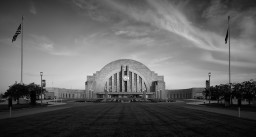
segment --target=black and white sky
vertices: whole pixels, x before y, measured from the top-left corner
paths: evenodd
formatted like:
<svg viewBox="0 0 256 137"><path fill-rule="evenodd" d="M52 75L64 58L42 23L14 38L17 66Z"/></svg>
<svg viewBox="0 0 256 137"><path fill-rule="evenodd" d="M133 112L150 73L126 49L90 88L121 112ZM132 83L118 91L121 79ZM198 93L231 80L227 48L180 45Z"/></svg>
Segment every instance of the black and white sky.
<svg viewBox="0 0 256 137"><path fill-rule="evenodd" d="M46 79L48 87L54 87L80 89L84 89L84 84L87 75L91 75L110 62L119 59L134 59L144 64L157 73L164 76L167 89L177 89L195 87L205 87L205 82L208 78L208 72L212 72L211 81L212 85L228 83L228 44L225 44L225 37L228 26L228 16L230 16L231 44L231 82L240 82L256 78L256 0L71 0L2 0L0 6L0 91L5 92L8 86L12 85L15 81L20 82L21 35L12 44L11 40L21 22L21 17L24 16L24 83L27 84L34 82L40 84L40 71L44 73L43 79Z"/></svg>

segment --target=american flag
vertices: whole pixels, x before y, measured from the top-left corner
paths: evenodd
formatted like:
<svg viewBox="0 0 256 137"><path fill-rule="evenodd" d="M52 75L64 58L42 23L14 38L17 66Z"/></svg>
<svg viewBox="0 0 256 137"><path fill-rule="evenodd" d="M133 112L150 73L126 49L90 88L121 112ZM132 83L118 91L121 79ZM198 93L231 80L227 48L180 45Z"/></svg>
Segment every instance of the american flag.
<svg viewBox="0 0 256 137"><path fill-rule="evenodd" d="M229 30L230 32L229 28L229 24L230 16L228 16L228 27L225 39L225 43L226 45L229 37Z"/></svg>
<svg viewBox="0 0 256 137"><path fill-rule="evenodd" d="M17 36L21 33L21 24L20 24L15 34L12 39L12 42L16 40Z"/></svg>

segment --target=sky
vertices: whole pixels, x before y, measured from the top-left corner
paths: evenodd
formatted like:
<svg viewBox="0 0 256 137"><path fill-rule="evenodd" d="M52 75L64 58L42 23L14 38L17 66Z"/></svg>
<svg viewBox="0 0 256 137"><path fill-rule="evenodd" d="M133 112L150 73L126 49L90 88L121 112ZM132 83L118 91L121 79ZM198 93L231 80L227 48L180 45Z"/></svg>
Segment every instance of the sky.
<svg viewBox="0 0 256 137"><path fill-rule="evenodd" d="M23 39L23 83L27 84L32 83L40 84L40 72L43 72L43 77L46 81L46 86L73 89L84 89L84 84L87 75L91 75L102 68L107 64L118 59L132 59L140 62L144 64L151 70L163 76L166 84L166 89L181 89L195 87L205 87L205 80L209 79L208 74L211 71L211 85L224 84L228 83L228 72L229 46L225 42L225 38L228 26L228 15L230 17L231 75L231 82L241 82L256 79L256 1L252 0L21 0L1 0L0 11L0 92L5 92L11 84L21 81L21 35L12 43L12 38L21 22L22 15L24 16Z"/></svg>

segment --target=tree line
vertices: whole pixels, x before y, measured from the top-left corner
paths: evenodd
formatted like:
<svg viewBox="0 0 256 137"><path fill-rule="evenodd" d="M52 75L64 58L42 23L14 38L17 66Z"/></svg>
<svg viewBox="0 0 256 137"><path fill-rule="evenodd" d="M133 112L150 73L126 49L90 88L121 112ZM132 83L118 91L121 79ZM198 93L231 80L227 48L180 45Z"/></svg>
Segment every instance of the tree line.
<svg viewBox="0 0 256 137"><path fill-rule="evenodd" d="M36 99L41 93L41 87L38 85L34 83L27 84L29 85L18 83L14 83L16 84L11 85L7 91L7 92L4 93L3 97L9 97L15 100L17 100L17 104L19 104L19 98L21 98L25 97L30 99L30 104L35 105L36 103ZM45 92L44 88L43 90L43 94Z"/></svg>
<svg viewBox="0 0 256 137"><path fill-rule="evenodd" d="M211 85L210 90L206 88L203 92L206 98L211 98L209 99L217 100L219 104L219 101L224 99L227 103L233 104L232 99L236 98L238 101L238 105L241 105L241 100L245 100L245 98L248 102L250 106L251 105L251 101L256 97L256 82L252 80L250 81L245 81L241 83L235 83L227 84L223 84L212 86ZM231 88L229 87L231 86Z"/></svg>

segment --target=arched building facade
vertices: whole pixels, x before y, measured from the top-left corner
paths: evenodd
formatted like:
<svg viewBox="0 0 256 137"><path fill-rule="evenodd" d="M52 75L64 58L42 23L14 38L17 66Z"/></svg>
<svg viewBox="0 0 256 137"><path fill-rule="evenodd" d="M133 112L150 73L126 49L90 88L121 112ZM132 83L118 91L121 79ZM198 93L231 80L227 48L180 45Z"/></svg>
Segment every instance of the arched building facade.
<svg viewBox="0 0 256 137"><path fill-rule="evenodd" d="M91 76L87 76L87 80L85 83L85 95L87 99L98 98L126 98L130 97L135 98L153 98L166 99L164 76L158 76L158 74L152 71L147 67L143 64L137 61L129 59L121 59L111 62L103 67L100 71L98 71Z"/></svg>

